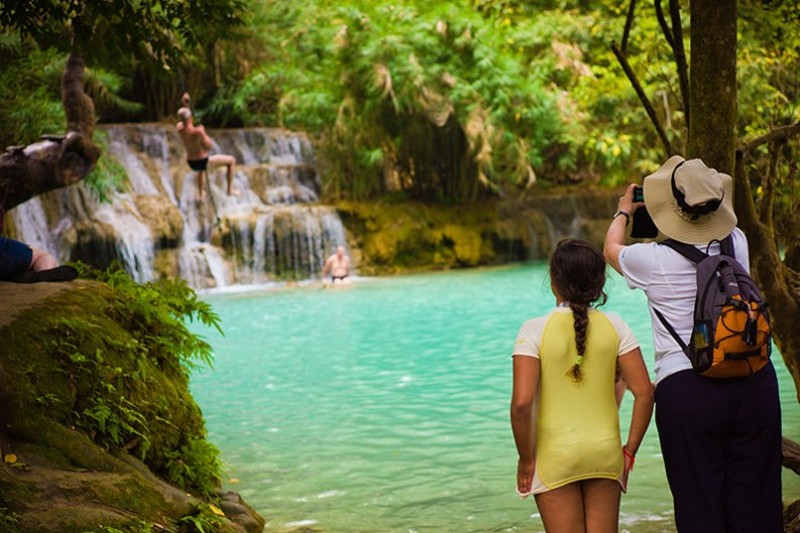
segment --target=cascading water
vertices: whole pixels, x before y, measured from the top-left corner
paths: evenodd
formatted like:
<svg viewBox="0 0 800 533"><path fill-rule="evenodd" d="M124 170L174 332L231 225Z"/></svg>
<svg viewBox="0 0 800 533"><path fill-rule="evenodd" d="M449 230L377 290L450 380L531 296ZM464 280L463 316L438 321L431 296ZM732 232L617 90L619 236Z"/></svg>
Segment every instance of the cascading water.
<svg viewBox="0 0 800 533"><path fill-rule="evenodd" d="M12 236L53 253L60 261L79 260L103 268L116 259L139 283L162 277L180 276L196 289L318 278L325 259L339 245L346 245L345 230L334 208L319 204L319 182L310 142L304 135L276 129L258 128L210 131L215 143L212 153L229 153L238 160L233 184L239 195L226 196L225 168L209 171L207 200L199 202L195 173L188 167L178 136L170 126L159 124L111 125L99 128L108 134L109 152L125 169L128 177L125 190L115 193L109 203L98 202L81 183L38 196L10 211L14 229Z"/></svg>

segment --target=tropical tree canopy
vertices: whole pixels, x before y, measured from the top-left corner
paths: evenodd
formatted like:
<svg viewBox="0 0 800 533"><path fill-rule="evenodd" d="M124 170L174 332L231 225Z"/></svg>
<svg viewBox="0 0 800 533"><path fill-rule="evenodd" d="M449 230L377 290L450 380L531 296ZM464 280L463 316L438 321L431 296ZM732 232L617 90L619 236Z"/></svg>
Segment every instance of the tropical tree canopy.
<svg viewBox="0 0 800 533"><path fill-rule="evenodd" d="M15 92L7 82L0 91L0 111L8 126L0 142L30 142L57 113L60 51L81 50L87 62L87 92L95 101L99 121L161 120L173 114L182 91L190 90L200 119L210 126L268 125L308 131L317 143L329 198L372 198L398 195L449 203L469 202L488 194L531 193L535 188L569 184L612 186L640 178L666 158L662 142L612 50L612 43L623 45L629 63L675 151L686 155L688 136L681 80L659 18L660 3L633 2L633 24L626 26L628 5L605 1L454 0L450 2L368 0L271 0L203 0L195 2L11 0L0 5L0 50L9 60L0 67L0 78L17 80L31 90ZM740 137L763 135L773 127L798 120L799 8L791 1L739 2L738 47L739 105L736 128ZM679 11L678 20L686 29L681 41L690 56L688 12ZM776 205L788 206L792 191L784 183Z"/></svg>

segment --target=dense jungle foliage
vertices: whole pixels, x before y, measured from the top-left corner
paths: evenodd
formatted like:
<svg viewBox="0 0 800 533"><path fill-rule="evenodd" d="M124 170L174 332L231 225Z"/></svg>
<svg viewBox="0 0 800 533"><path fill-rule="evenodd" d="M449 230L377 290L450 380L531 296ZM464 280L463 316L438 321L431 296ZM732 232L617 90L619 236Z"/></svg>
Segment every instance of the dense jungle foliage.
<svg viewBox="0 0 800 533"><path fill-rule="evenodd" d="M628 3L596 1L453 0L448 2L368 0L276 0L268 2L230 0L202 3L237 19L222 33L212 17L204 30L190 34L152 1L141 15L166 15L173 51L145 59L123 45L87 61L89 88L101 121L172 120L182 91L189 90L202 121L216 127L261 125L306 130L317 140L326 192L329 199L411 198L454 204L466 204L488 194L518 194L560 184L617 186L652 170L667 157L655 131L610 45L622 40L631 66L678 152L683 152L687 137L678 79L671 48L662 33L652 3L636 3L631 31L624 31ZM776 126L796 122L800 113L800 8L789 0L747 0L739 3L739 136L745 138L761 135ZM0 145L25 144L43 133L61 130L58 79L65 55L8 29L0 37L0 118L6 126L0 134ZM783 172L781 201L787 206L796 201L791 168ZM688 50L688 5L680 11ZM99 174L115 175L114 168L102 167ZM126 9L138 3L114 0ZM782 149L796 152L796 141Z"/></svg>

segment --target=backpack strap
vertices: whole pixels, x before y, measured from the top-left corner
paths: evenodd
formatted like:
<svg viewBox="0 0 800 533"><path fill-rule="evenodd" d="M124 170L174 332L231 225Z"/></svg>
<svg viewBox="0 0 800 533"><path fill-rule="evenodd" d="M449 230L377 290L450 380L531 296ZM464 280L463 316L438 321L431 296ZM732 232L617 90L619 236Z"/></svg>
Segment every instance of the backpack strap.
<svg viewBox="0 0 800 533"><path fill-rule="evenodd" d="M664 326L679 345L685 354L687 350L687 345L680 337L672 326L661 313L654 306L652 308L656 315Z"/></svg>
<svg viewBox="0 0 800 533"><path fill-rule="evenodd" d="M673 239L665 239L658 244L666 245L697 264L709 255L694 246L677 241ZM735 258L733 241L731 234L719 241L720 247L720 253ZM709 245L714 242L716 241L710 241Z"/></svg>
<svg viewBox="0 0 800 533"><path fill-rule="evenodd" d="M701 262L704 259L708 257L708 255L694 246L677 241L673 239L665 239L667 240L660 241L659 244L667 246L671 248L696 264Z"/></svg>
<svg viewBox="0 0 800 533"><path fill-rule="evenodd" d="M658 243L669 247L696 264L698 264L703 260L709 256L694 246L677 241L673 239L666 239ZM673 327L666 319L660 311L654 307L651 307L660 321L682 349L685 353L687 350L687 344L682 340ZM720 252L725 255L735 258L734 253L733 240L730 234L720 242Z"/></svg>
<svg viewBox="0 0 800 533"><path fill-rule="evenodd" d="M735 259L735 253L734 249L732 236L729 235L723 239L720 243L720 253L726 255Z"/></svg>

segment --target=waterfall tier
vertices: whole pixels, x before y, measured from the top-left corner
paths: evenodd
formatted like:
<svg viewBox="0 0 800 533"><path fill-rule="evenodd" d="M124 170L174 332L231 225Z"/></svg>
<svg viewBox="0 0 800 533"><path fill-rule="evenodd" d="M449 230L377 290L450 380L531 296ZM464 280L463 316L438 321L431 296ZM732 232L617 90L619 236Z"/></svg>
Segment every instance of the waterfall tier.
<svg viewBox="0 0 800 533"><path fill-rule="evenodd" d="M237 161L233 186L240 194L226 196L225 167L208 171L208 193L204 202L199 201L196 174L187 165L184 151L175 129L165 124L132 124L100 127L110 138L106 156L113 156L125 169L128 177L123 191L114 193L110 202L100 203L82 183L40 195L10 211L15 238L49 251L62 262L79 260L102 269L117 260L139 283L165 277L182 277L195 289L201 289L284 280L312 279L319 276L325 258L339 245L346 245L345 231L334 208L319 203L320 182L310 141L302 134L275 129L261 128L209 131L215 143L211 153L233 154Z"/></svg>

